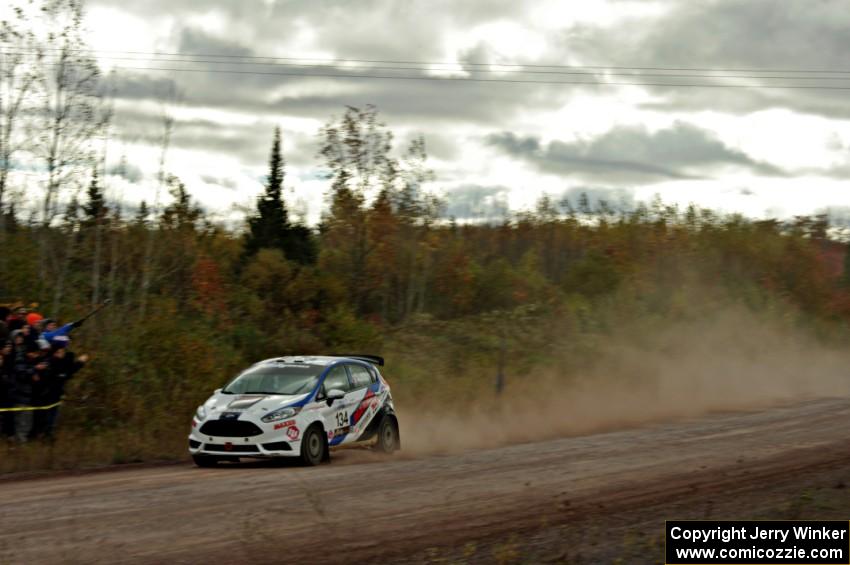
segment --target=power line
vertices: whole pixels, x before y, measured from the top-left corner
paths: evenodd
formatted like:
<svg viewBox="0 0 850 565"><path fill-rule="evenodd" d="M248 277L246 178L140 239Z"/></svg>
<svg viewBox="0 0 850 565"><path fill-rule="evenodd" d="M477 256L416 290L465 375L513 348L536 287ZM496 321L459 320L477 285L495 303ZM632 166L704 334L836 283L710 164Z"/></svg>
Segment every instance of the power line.
<svg viewBox="0 0 850 565"><path fill-rule="evenodd" d="M635 66L592 65L534 64L479 62L450 62L370 59L363 59L292 57L199 53L154 52L136 51L81 49L47 48L45 50L76 52L98 54L110 53L162 57L178 56L185 57L202 57L228 59L321 62L333 64L344 63L407 64L415 65L470 66L529 68L584 69L647 71L708 72L744 72L755 73L850 74L850 70L828 69L806 69L800 68L792 69L770 68L730 68Z"/></svg>
<svg viewBox="0 0 850 565"><path fill-rule="evenodd" d="M706 88L780 89L823 90L850 91L850 86L804 85L779 85L775 84L763 85L719 84L706 83L698 84L686 83L625 82L577 81L556 81L513 79L458 77L419 76L352 74L277 72L251 71L216 69L178 68L115 66L114 68L127 70L229 74L268 76L285 76L331 78L351 78L405 80L493 83L535 84L552 85L631 86L640 86Z"/></svg>
<svg viewBox="0 0 850 565"><path fill-rule="evenodd" d="M349 67L328 67L338 73L310 72L275 72L254 70L250 71L226 69L217 69L184 67L180 68L140 67L116 65L116 69L143 71L186 72L220 74L232 74L266 76L292 76L326 78L357 78L391 80L451 81L458 82L532 84L555 85L622 86L636 86L706 88L781 89L814 90L850 90L850 87L842 86L786 84L754 84L655 82L566 81L496 78L457 77L445 76L416 76L361 74L352 74ZM850 80L850 77L783 77L777 76L668 74L658 75L642 74L610 73L616 76L654 77L659 78L668 77L675 80L683 80L692 78L705 79L730 78L745 79L818 80ZM394 67L363 67L356 70L434 70L429 69ZM171 62L203 63L208 61L161 59L152 62L162 63ZM586 76L599 76L599 73L572 73L565 72L556 74L580 74ZM154 56L184 56L180 54L147 53ZM263 64L244 61L233 61L228 64ZM806 71L798 70L785 72L830 72L837 73L845 71ZM279 64L274 66L283 67L302 66L295 64ZM260 57L230 56L254 59L270 59ZM86 52L92 50L69 50L75 52ZM122 53L146 54L144 52L127 52ZM609 69L615 67L584 67ZM270 58L277 60L285 60L288 58ZM473 72L499 72L477 70ZM216 60L213 64L225 64ZM352 62L357 60L335 60ZM518 67L523 65L512 65Z"/></svg>
<svg viewBox="0 0 850 565"><path fill-rule="evenodd" d="M102 56L97 60L120 61L130 61L158 63L182 63L248 66L268 66L282 68L320 68L345 72L352 71L405 71L409 70L420 71L451 71L455 69L436 69L425 67L387 66L349 67L338 65L318 65L302 63L266 63L250 61L221 61L213 59L185 58L178 59L170 58L149 58ZM706 79L746 79L769 80L809 80L846 81L850 80L850 76L798 76L776 75L749 75L683 74L632 72L606 72L608 76L642 77L685 79L691 78ZM461 69L461 71L482 74L522 74L576 76L600 76L604 72L570 71L553 71L510 69L497 70L493 69ZM5 51L6 53L21 54L20 52Z"/></svg>

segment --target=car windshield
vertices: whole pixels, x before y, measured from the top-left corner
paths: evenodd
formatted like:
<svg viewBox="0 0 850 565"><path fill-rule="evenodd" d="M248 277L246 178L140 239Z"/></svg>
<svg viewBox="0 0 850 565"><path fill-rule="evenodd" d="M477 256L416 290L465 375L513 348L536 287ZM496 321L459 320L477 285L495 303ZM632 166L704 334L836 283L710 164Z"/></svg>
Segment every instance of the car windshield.
<svg viewBox="0 0 850 565"><path fill-rule="evenodd" d="M248 369L230 382L221 392L228 394L267 394L296 395L310 392L315 386L324 367L319 365L277 363Z"/></svg>

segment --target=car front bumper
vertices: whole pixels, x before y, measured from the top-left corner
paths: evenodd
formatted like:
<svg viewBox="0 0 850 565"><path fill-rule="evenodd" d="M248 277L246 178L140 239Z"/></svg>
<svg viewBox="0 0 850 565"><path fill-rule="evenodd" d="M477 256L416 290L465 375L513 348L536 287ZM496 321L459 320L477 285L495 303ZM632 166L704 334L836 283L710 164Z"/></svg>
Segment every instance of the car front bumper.
<svg viewBox="0 0 850 565"><path fill-rule="evenodd" d="M188 437L190 455L199 455L266 458L271 457L298 457L300 453L300 437L293 439L287 436L284 430L274 430L273 426L263 425L258 426L262 433L249 436L217 435L201 432L204 423L193 420L191 432Z"/></svg>

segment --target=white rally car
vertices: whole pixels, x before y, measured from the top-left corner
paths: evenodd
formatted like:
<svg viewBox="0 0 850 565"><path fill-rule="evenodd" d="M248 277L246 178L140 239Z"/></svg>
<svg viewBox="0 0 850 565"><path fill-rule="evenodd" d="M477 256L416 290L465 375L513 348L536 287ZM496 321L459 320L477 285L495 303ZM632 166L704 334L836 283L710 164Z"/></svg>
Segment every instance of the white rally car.
<svg viewBox="0 0 850 565"><path fill-rule="evenodd" d="M240 458L299 457L308 465L316 465L329 459L329 447L358 442L373 442L376 449L390 454L400 448L399 428L389 387L375 365L383 366L383 358L364 355L281 357L256 363L213 394L195 413L189 438L189 451L197 465L202 467L213 466L220 461L236 460Z"/></svg>

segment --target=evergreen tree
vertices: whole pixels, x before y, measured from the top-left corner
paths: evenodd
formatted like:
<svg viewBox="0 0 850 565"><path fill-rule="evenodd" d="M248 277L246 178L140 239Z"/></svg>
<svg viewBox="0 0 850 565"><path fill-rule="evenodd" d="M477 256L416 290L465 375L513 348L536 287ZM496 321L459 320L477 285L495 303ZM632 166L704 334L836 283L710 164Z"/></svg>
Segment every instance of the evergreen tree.
<svg viewBox="0 0 850 565"><path fill-rule="evenodd" d="M92 226L100 224L106 215L107 211L103 190L99 183L97 168L95 167L92 172L92 178L86 192L87 200L82 207L84 215L84 225L88 226Z"/></svg>
<svg viewBox="0 0 850 565"><path fill-rule="evenodd" d="M283 184L285 176L285 161L282 154L280 127L275 127L269 162L269 176L264 193L258 198L256 214L248 219L249 232L245 246L246 255L253 255L261 248L280 249L287 259L303 264L312 263L315 259L315 251L310 230L302 225L294 225L290 223L287 210L282 197Z"/></svg>
<svg viewBox="0 0 850 565"><path fill-rule="evenodd" d="M146 201L142 200L140 204L134 219L134 223L139 226L146 226L148 222L148 218L150 213L149 208Z"/></svg>

